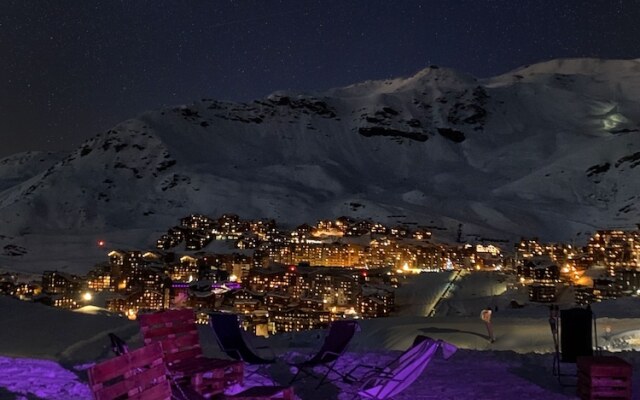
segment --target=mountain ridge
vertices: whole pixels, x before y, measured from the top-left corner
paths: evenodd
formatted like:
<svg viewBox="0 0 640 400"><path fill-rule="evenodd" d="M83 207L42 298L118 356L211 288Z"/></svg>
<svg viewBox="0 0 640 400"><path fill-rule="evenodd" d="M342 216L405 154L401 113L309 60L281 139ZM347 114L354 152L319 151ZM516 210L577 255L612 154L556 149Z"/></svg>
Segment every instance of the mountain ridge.
<svg viewBox="0 0 640 400"><path fill-rule="evenodd" d="M439 227L442 240L452 240L459 224L464 225L465 241L484 237L514 239L522 235L552 240L573 240L595 229L613 226L633 226L640 221L640 212L636 205L639 194L632 182L640 179L640 60L571 59L546 61L482 80L444 68L431 66L409 77L365 82L323 92L302 94L281 91L250 103L234 103L203 99L187 105L145 112L87 140L59 161L10 182L7 169L0 168L0 201L1 234L18 243L23 235L71 231L79 235L96 235L101 232L122 229L162 230L186 214L197 212L213 215L231 211L247 218L269 217L290 225L343 215L394 223L415 222Z"/></svg>

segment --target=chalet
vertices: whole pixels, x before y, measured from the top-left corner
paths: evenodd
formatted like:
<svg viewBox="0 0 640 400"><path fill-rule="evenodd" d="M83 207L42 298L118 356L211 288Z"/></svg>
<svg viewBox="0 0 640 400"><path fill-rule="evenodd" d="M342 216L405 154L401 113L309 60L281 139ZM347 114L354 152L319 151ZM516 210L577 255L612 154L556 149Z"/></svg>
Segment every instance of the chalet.
<svg viewBox="0 0 640 400"><path fill-rule="evenodd" d="M412 238L416 240L425 241L427 241L431 239L432 233L426 229L422 228L418 229L412 233Z"/></svg>
<svg viewBox="0 0 640 400"><path fill-rule="evenodd" d="M257 310L262 304L260 300L254 299L244 299L240 300L235 300L233 304L233 312L241 314L250 314Z"/></svg>
<svg viewBox="0 0 640 400"><path fill-rule="evenodd" d="M185 217L180 220L180 226L194 231L205 231L209 230L214 226L215 222L211 219L203 215L197 214L192 214L191 216Z"/></svg>
<svg viewBox="0 0 640 400"><path fill-rule="evenodd" d="M380 234L384 235L388 233L388 228L385 226L379 223L374 223L371 227L371 233L374 234Z"/></svg>
<svg viewBox="0 0 640 400"><path fill-rule="evenodd" d="M112 266L120 266L126 268L135 268L145 263L142 257L143 253L140 251L136 251L114 250L108 253L109 261Z"/></svg>
<svg viewBox="0 0 640 400"><path fill-rule="evenodd" d="M627 268L618 271L615 276L616 280L616 285L620 292L629 295L634 295L640 293L640 270L634 268L634 269Z"/></svg>
<svg viewBox="0 0 640 400"><path fill-rule="evenodd" d="M362 220L348 227L345 231L345 236L353 236L355 237L365 235L371 233L373 225L372 221Z"/></svg>
<svg viewBox="0 0 640 400"><path fill-rule="evenodd" d="M528 286L528 294L529 300L533 302L537 302L548 303L556 301L557 291L556 286L552 284L536 283Z"/></svg>
<svg viewBox="0 0 640 400"><path fill-rule="evenodd" d="M171 239L169 235L163 234L156 242L156 247L157 249L166 250L171 248L177 245L179 243L174 243Z"/></svg>
<svg viewBox="0 0 640 400"><path fill-rule="evenodd" d="M210 243L212 239L209 235L198 233L190 233L186 235L186 250L199 250L203 248Z"/></svg>
<svg viewBox="0 0 640 400"><path fill-rule="evenodd" d="M586 249L593 262L607 267L610 276L614 276L620 271L626 269L634 269L640 267L640 231L604 230L599 230L591 237Z"/></svg>
<svg viewBox="0 0 640 400"><path fill-rule="evenodd" d="M373 296L365 296L363 297L359 297L358 300L357 307L361 316L364 318L375 318L388 316L389 312L389 309L385 307L383 300Z"/></svg>
<svg viewBox="0 0 640 400"><path fill-rule="evenodd" d="M205 280L215 282L224 282L229 280L230 274L226 271L216 267L210 266L205 266L200 268L199 273L199 280Z"/></svg>
<svg viewBox="0 0 640 400"><path fill-rule="evenodd" d="M383 286L362 285L362 291L357 296L356 300L357 308L362 316L366 318L375 318L388 316L390 312L394 309L395 303L395 293L390 287Z"/></svg>
<svg viewBox="0 0 640 400"><path fill-rule="evenodd" d="M5 273L0 273L0 282L10 282L15 284L17 281L17 275L7 272L3 272Z"/></svg>
<svg viewBox="0 0 640 400"><path fill-rule="evenodd" d="M516 254L517 264L520 265L525 261L536 256L542 256L544 253L544 249L538 240L538 238L534 238L528 239L522 238L516 248Z"/></svg>
<svg viewBox="0 0 640 400"><path fill-rule="evenodd" d="M286 289L289 285L289 281L286 268L277 267L273 269L257 268L250 269L248 276L245 280L247 285L253 290L260 291L267 291L275 289Z"/></svg>
<svg viewBox="0 0 640 400"><path fill-rule="evenodd" d="M141 269L140 274L132 278L132 286L158 291L162 291L166 287L170 287L170 279L162 267L153 266L155 267L148 266Z"/></svg>
<svg viewBox="0 0 640 400"><path fill-rule="evenodd" d="M337 269L321 268L314 268L314 271L307 276L308 287L305 291L306 297L326 299L328 304L336 305L352 301L359 285L358 280L359 272L347 271Z"/></svg>
<svg viewBox="0 0 640 400"><path fill-rule="evenodd" d="M203 281L198 281L190 284L188 291L189 299L188 303L190 307L199 310L214 310L222 304L222 297L217 297L214 293L211 282Z"/></svg>
<svg viewBox="0 0 640 400"><path fill-rule="evenodd" d="M620 293L616 284L615 278L611 277L602 277L598 278L593 278L593 292L594 300L598 302L607 299L614 299L618 297Z"/></svg>
<svg viewBox="0 0 640 400"><path fill-rule="evenodd" d="M319 298L302 297L299 301L299 304L301 308L310 309L316 311L324 311L326 305L323 299Z"/></svg>
<svg viewBox="0 0 640 400"><path fill-rule="evenodd" d="M585 305L590 304L594 302L593 287L588 286L576 285L574 288L575 303L579 305Z"/></svg>
<svg viewBox="0 0 640 400"><path fill-rule="evenodd" d="M81 306L78 301L79 300L77 296L71 296L67 294L56 294L51 296L51 305L55 307L67 309L71 310L80 308Z"/></svg>
<svg viewBox="0 0 640 400"><path fill-rule="evenodd" d="M290 308L290 309L279 311L270 311L270 319L273 323L276 332L290 332L314 329L326 328L332 319L331 313L328 311L315 311L307 309L297 308Z"/></svg>
<svg viewBox="0 0 640 400"><path fill-rule="evenodd" d="M356 220L350 217L346 216L342 216L336 219L336 223L338 226L345 227L345 228L355 224L356 222Z"/></svg>
<svg viewBox="0 0 640 400"><path fill-rule="evenodd" d="M4 295L15 296L16 294L16 286L13 282L9 281L1 281L0 279L0 295Z"/></svg>
<svg viewBox="0 0 640 400"><path fill-rule="evenodd" d="M110 267L109 265L98 265L91 270L87 275L86 279L87 287L94 292L111 291L115 290L115 285L111 278Z"/></svg>
<svg viewBox="0 0 640 400"><path fill-rule="evenodd" d="M173 239L171 240L177 241L178 243L184 240L185 236L185 228L180 226L174 226L167 231L167 235Z"/></svg>
<svg viewBox="0 0 640 400"><path fill-rule="evenodd" d="M234 236L239 235L243 229L242 224L238 215L232 214L223 214L217 221L218 231L223 235L230 236L228 235Z"/></svg>
<svg viewBox="0 0 640 400"><path fill-rule="evenodd" d="M344 236L347 227L337 222L330 220L320 220L311 230L311 235L315 237L332 237L336 238Z"/></svg>
<svg viewBox="0 0 640 400"><path fill-rule="evenodd" d="M313 228L307 224L303 224L294 229L290 234L292 243L307 243L308 240L312 238L312 234Z"/></svg>
<svg viewBox="0 0 640 400"><path fill-rule="evenodd" d="M260 240L259 240L257 235L255 234L245 233L238 239L235 245L237 248L242 249L254 249L258 247L260 243Z"/></svg>
<svg viewBox="0 0 640 400"><path fill-rule="evenodd" d="M199 276L200 267L198 265L198 259L192 256L187 255L180 257L180 262L172 264L167 267L168 277L173 281L184 282L188 282L198 280Z"/></svg>
<svg viewBox="0 0 640 400"><path fill-rule="evenodd" d="M260 240L269 240L271 235L276 233L277 229L275 220L271 219L265 219L263 220L258 220L250 222L248 227L251 232L257 235Z"/></svg>
<svg viewBox="0 0 640 400"><path fill-rule="evenodd" d="M236 301L249 300L257 300L262 302L264 298L264 293L255 292L242 288L243 289L234 290L224 293L224 297L223 304L225 304L233 306Z"/></svg>
<svg viewBox="0 0 640 400"><path fill-rule="evenodd" d="M551 260L549 256L536 256L525 261L522 266L518 268L518 274L523 277L532 279L536 282L541 283L556 283L560 277L560 271L557 265Z"/></svg>
<svg viewBox="0 0 640 400"><path fill-rule="evenodd" d="M47 293L50 294L76 293L80 291L81 282L80 277L57 271L44 271L42 277L42 290Z"/></svg>
<svg viewBox="0 0 640 400"><path fill-rule="evenodd" d="M407 227L403 226L396 226L391 228L389 232L391 236L398 238L405 238L409 236L409 230Z"/></svg>
<svg viewBox="0 0 640 400"><path fill-rule="evenodd" d="M277 310L281 311L282 310L287 309L292 302L292 296L286 293L276 292L268 292L264 297L264 301L266 306L268 310Z"/></svg>
<svg viewBox="0 0 640 400"><path fill-rule="evenodd" d="M501 252L501 249L496 246L491 244L487 245L477 244L475 246L475 250L474 254L475 258L475 264L481 268L489 268L494 269L503 266L503 260Z"/></svg>
<svg viewBox="0 0 640 400"><path fill-rule="evenodd" d="M41 285L34 282L28 283L17 283L15 286L15 296L23 300L27 300L39 295L42 293L42 289Z"/></svg>
<svg viewBox="0 0 640 400"><path fill-rule="evenodd" d="M169 229L167 233L163 235L157 240L156 247L158 249L164 250L175 247L181 243L185 240L185 231L189 231L189 229L181 226L177 226Z"/></svg>
<svg viewBox="0 0 640 400"><path fill-rule="evenodd" d="M165 298L165 294L149 289L145 289L134 292L123 298L112 298L107 301L107 307L110 311L122 313L133 319L139 312L144 311L158 310L163 309L166 303Z"/></svg>
<svg viewBox="0 0 640 400"><path fill-rule="evenodd" d="M142 254L142 258L146 263L150 264L154 263L158 263L162 261L165 255L161 252L152 251L148 251Z"/></svg>

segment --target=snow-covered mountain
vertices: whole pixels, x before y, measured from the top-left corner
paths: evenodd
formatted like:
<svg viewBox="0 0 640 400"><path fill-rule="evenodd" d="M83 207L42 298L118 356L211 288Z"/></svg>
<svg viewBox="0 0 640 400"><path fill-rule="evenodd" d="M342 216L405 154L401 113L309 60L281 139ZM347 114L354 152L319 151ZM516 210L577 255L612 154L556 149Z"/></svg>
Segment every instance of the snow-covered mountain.
<svg viewBox="0 0 640 400"><path fill-rule="evenodd" d="M70 233L86 236L121 229L163 230L192 211L214 215L232 211L244 217L270 217L292 224L345 215L397 223L413 222L435 228L435 237L454 237L460 222L466 240L482 237L512 239L523 235L552 240L569 240L598 228L633 227L639 222L640 166L640 60L565 59L528 66L497 77L480 79L448 69L431 66L410 77L361 83L320 93L306 94L278 92L250 103L232 103L205 99L174 108L147 112L96 136L57 161L52 155L35 162L36 156L20 155L0 160L0 234L15 241L23 234Z"/></svg>

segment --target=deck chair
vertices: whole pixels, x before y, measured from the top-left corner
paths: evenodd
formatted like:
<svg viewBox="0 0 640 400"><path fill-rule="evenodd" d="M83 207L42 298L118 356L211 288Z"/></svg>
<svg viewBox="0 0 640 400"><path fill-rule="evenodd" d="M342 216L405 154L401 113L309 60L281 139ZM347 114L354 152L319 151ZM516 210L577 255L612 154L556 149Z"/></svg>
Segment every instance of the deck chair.
<svg viewBox="0 0 640 400"><path fill-rule="evenodd" d="M209 397L222 393L227 385L237 383L242 385L244 372L243 363L235 360L224 360L204 357L198 335L194 311L190 309L182 309L178 310L168 310L150 314L144 314L138 316L142 336L146 345L159 342L161 343L168 369L172 379L180 386L189 386L202 396Z"/></svg>
<svg viewBox="0 0 640 400"><path fill-rule="evenodd" d="M430 338L426 338L410 348L397 359L382 370L373 370L361 378L357 394L354 398L360 397L362 398L380 400L389 399L401 392L411 385L422 373L432 359L438 349L441 347L444 359L448 359L457 351L457 347L441 340L435 340Z"/></svg>
<svg viewBox="0 0 640 400"><path fill-rule="evenodd" d="M268 366L276 362L276 357L271 348L267 346L255 347L249 345L241 328L236 314L218 312L209 314L210 320L210 325L213 329L216 340L221 350L230 357L236 360L242 361L250 365L257 365L259 368ZM263 357L257 354L254 350L259 350L266 349L270 351L270 357Z"/></svg>
<svg viewBox="0 0 640 400"><path fill-rule="evenodd" d="M289 384L292 384L302 373L309 376L315 376L312 369L319 366L325 367L326 371L319 381L317 388L326 382L331 382L327 380L329 372L334 372L344 379L344 374L334 369L334 365L339 358L344 353L356 332L360 329L357 321L353 320L336 320L331 323L329 327L329 331L321 347L317 353L307 360L301 363L290 364L298 369Z"/></svg>
<svg viewBox="0 0 640 400"><path fill-rule="evenodd" d="M142 400L169 400L172 396L170 384L166 377L167 372L163 357L163 351L160 343L156 343L129 352L103 362L88 369L89 385L95 400L131 399Z"/></svg>
<svg viewBox="0 0 640 400"><path fill-rule="evenodd" d="M596 320L590 307L584 308L579 307L563 310L559 310L558 306L552 305L550 308L550 315L549 322L553 338L555 351L552 370L553 375L557 377L560 384L564 386L575 386L574 384L570 384L563 382L562 378L569 376L577 377L577 374L569 374L561 372L561 363L576 363L579 356L593 356L593 340L595 339L597 348L597 339Z"/></svg>
<svg viewBox="0 0 640 400"><path fill-rule="evenodd" d="M109 333L108 336L110 340L111 344L111 348L114 354L117 356L124 355L122 354L128 353L128 346L125 341L113 333Z"/></svg>
<svg viewBox="0 0 640 400"><path fill-rule="evenodd" d="M414 348L421 343L426 340L433 340L432 338L422 335L417 335L409 348L403 352L396 358L386 364L382 365L361 364L357 364L343 376L343 381L352 384L358 381L356 377L356 371L362 369L367 370L367 373L371 373L371 371L376 371L380 372L383 371L388 370L404 360L408 355L410 355Z"/></svg>

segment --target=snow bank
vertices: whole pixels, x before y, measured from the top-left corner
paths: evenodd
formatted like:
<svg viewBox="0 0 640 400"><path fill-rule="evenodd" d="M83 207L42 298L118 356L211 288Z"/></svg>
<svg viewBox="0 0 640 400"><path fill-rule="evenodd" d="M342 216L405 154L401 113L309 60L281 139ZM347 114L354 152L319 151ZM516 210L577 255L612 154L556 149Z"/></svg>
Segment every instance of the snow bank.
<svg viewBox="0 0 640 400"><path fill-rule="evenodd" d="M454 343L460 349L448 362L437 356L413 385L396 399L518 399L525 397L536 399L558 399L575 398L574 388L563 389L551 373L553 344L545 307L528 304L523 309L494 311L493 319L496 343L489 343L485 328L478 314L490 299L501 305L508 293L491 295L491 288L499 288L504 282L500 274L488 273L467 275L458 281L458 287L446 301L452 305L465 303L465 314L443 315L429 318L419 315L402 315L383 319L361 320L361 331L356 334L348 351L337 363L337 370L347 371L357 364L384 365L409 347L416 335L424 335ZM137 323L118 317L73 312L0 297L0 384L0 398L25 398L32 395L44 399L77 400L90 398L84 370L95 363L111 357L107 332L114 332L127 341L132 349L142 346ZM593 305L597 318L598 346L608 350L632 363L637 372L640 367L640 344L640 318L632 318L637 299L622 299ZM267 376L256 374L249 376L243 387L268 384L272 381L286 385L293 375L287 362L298 361L311 354L320 346L325 331L308 331L292 334L280 334L267 338L253 338L256 345L269 344L281 360L269 368ZM414 299L417 314L433 301L434 296L426 289L436 292L447 280L432 274L424 274L411 279L399 292L400 299ZM351 399L357 388L338 380L316 391L314 380L306 379L294 384L299 399ZM207 326L200 326L200 340L206 355L213 357L225 357L218 349L211 331ZM635 397L640 399L640 374L635 373L633 382ZM571 372L576 366L563 364L563 371ZM237 386L229 389L232 394L243 389ZM466 295L476 302L465 300Z"/></svg>

